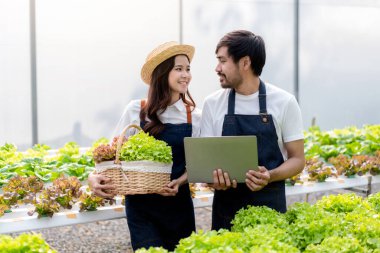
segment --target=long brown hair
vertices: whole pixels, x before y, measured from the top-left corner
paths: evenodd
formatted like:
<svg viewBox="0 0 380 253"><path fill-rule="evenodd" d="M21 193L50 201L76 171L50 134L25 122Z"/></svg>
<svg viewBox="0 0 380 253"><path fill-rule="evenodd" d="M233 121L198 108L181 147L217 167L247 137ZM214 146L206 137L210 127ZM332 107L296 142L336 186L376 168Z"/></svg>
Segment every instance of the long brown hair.
<svg viewBox="0 0 380 253"><path fill-rule="evenodd" d="M175 60L175 56L173 56L158 65L153 71L150 85L148 93L148 97L146 105L141 109L140 114L140 120L144 122L146 117L150 120L145 124L144 129L145 132L149 132L151 135L156 137L164 128L164 124L159 120L158 113L162 113L166 110L169 105L171 101L171 92L168 80L169 75L170 71L174 68ZM195 108L195 103L188 90L187 90L186 94L180 94L182 101L186 104Z"/></svg>

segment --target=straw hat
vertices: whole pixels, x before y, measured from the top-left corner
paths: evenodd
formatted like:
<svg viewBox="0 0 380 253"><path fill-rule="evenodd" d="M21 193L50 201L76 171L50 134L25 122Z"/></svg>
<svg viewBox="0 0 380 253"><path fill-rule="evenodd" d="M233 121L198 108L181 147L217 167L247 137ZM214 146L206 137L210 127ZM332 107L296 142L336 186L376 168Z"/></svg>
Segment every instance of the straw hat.
<svg viewBox="0 0 380 253"><path fill-rule="evenodd" d="M141 70L141 77L144 82L150 86L151 76L155 68L164 61L168 59L173 56L177 55L182 54L187 56L191 63L195 50L193 46L180 44L174 41L171 41L160 45L156 48L147 56L146 61Z"/></svg>

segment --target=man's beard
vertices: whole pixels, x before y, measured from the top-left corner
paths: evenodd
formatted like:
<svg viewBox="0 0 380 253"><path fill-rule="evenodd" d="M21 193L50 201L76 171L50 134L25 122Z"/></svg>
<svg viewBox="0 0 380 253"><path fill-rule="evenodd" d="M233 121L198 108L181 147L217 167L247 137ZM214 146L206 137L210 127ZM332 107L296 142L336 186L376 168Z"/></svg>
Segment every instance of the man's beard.
<svg viewBox="0 0 380 253"><path fill-rule="evenodd" d="M231 83L222 83L221 86L223 88L234 88L232 84L231 86Z"/></svg>
<svg viewBox="0 0 380 253"><path fill-rule="evenodd" d="M226 89L227 88L235 89L239 87L241 83L241 79L239 80L233 80L231 81L227 80L226 76L224 75L220 75L224 80L225 81L221 83L221 87Z"/></svg>

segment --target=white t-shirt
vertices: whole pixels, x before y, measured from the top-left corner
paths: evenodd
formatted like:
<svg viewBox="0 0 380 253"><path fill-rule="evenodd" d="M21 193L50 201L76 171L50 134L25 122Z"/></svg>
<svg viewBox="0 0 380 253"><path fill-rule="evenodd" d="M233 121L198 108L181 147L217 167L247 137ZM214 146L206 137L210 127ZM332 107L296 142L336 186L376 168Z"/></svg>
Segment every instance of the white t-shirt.
<svg viewBox="0 0 380 253"><path fill-rule="evenodd" d="M303 126L301 112L298 104L294 96L287 92L275 86L265 82L266 88L267 113L272 115L278 138L278 144L285 160L287 159L287 154L284 143L302 139L304 138L303 133ZM230 89L221 89L206 97L202 111L201 132L201 136L221 136L223 127L224 117L228 111L228 99ZM259 115L259 108L258 91L255 93L247 96L236 93L235 102L235 114L252 115Z"/></svg>
<svg viewBox="0 0 380 253"><path fill-rule="evenodd" d="M172 105L168 106L166 110L162 113L157 116L163 124L167 123L176 124L187 123L187 113L186 108L184 103L181 99ZM116 127L114 135L115 136L119 135L125 126L132 124L140 125L140 118L139 116L141 108L141 100L132 100L125 108L117 127ZM196 108L191 112L192 118L192 137L200 137L200 132L201 110Z"/></svg>

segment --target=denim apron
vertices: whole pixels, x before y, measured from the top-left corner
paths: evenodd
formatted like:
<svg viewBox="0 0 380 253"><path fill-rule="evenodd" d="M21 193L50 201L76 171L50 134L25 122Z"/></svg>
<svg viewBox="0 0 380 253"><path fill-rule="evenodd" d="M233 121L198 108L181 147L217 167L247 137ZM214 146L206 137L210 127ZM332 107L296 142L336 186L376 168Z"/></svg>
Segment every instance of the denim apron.
<svg viewBox="0 0 380 253"><path fill-rule="evenodd" d="M223 125L222 136L232 136L253 135L257 136L258 150L258 164L265 167L269 170L276 168L284 162L283 157L278 145L278 139L272 116L267 113L266 104L266 91L264 82L260 80L259 91L259 101L260 115L243 115L235 114L235 89L230 90L228 104L228 114L225 116ZM249 189L245 183L238 183L237 189L231 188L227 190L216 190L214 195L212 215L212 229L217 230L221 228L230 229L232 220L238 210L248 205L259 206L267 206L281 212L286 212L286 208L285 185L284 181L278 181L269 184L262 189L254 192Z"/></svg>
<svg viewBox="0 0 380 253"><path fill-rule="evenodd" d="M176 196L162 196L158 194L132 195L127 195L125 203L127 220L131 236L131 243L134 250L144 247L145 248L161 246L168 250L173 251L180 239L190 236L195 229L195 221L193 204L188 183L180 186ZM186 108L188 112L188 123L178 124L164 124L166 128L155 138L164 141L172 148L173 162L171 180L176 179L182 175L185 171L184 137L191 137L192 133L191 115L190 108ZM143 129L146 122L142 121L140 124Z"/></svg>

